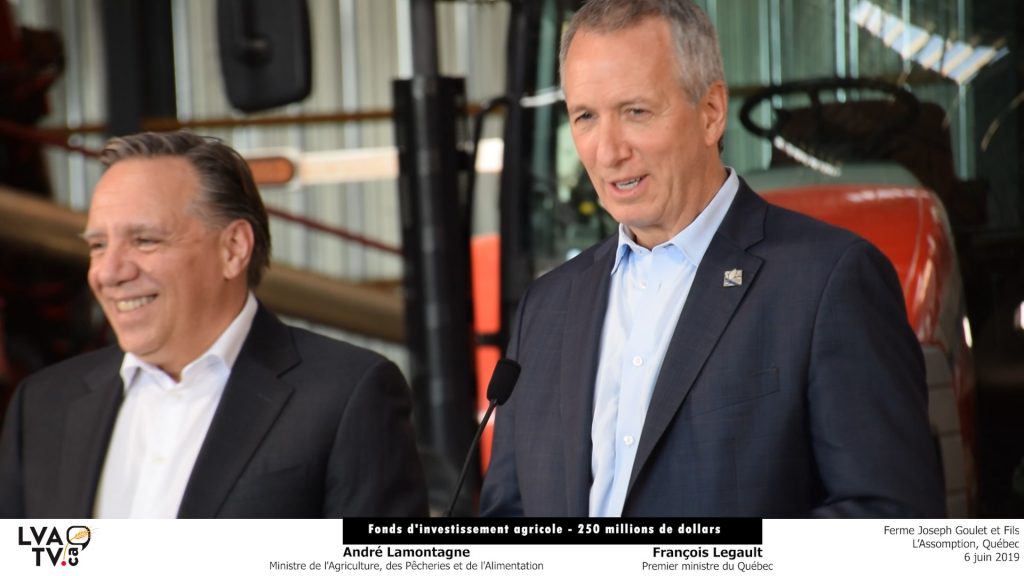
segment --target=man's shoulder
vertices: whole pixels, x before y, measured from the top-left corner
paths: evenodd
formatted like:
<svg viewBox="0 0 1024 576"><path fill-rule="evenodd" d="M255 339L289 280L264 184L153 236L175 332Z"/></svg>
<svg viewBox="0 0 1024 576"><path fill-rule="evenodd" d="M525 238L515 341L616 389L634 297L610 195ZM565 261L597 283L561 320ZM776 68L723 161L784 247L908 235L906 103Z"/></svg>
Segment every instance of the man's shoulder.
<svg viewBox="0 0 1024 576"><path fill-rule="evenodd" d="M25 378L24 382L41 382L58 381L81 377L98 368L109 366L113 368L115 374L119 368L124 354L116 345L112 345L68 358L34 372Z"/></svg>
<svg viewBox="0 0 1024 576"><path fill-rule="evenodd" d="M298 353L302 359L303 363L312 363L326 365L343 365L347 371L361 371L382 363L390 362L386 357L379 353L362 346L304 328L285 324Z"/></svg>
<svg viewBox="0 0 1024 576"><path fill-rule="evenodd" d="M841 251L863 239L855 233L799 212L771 203L771 193L766 194L752 188L741 178L739 190L731 208L720 228L719 234L722 228L729 230L726 235L745 239L757 239L759 245L788 247L798 245L818 251Z"/></svg>
<svg viewBox="0 0 1024 576"><path fill-rule="evenodd" d="M808 250L819 252L843 252L853 244L868 243L862 237L851 231L796 211L774 205L769 202L766 213L765 228L765 239L772 243L790 244L795 241Z"/></svg>
<svg viewBox="0 0 1024 576"><path fill-rule="evenodd" d="M100 372L111 377L116 377L124 354L115 344L107 347L81 354L61 361L46 367L31 374L24 378L19 385L27 395L43 397L51 397L55 392L60 393L69 391L68 383L81 381L91 374Z"/></svg>
<svg viewBox="0 0 1024 576"><path fill-rule="evenodd" d="M805 278L818 274L823 278L827 278L843 263L850 265L855 262L872 262L871 266L892 269L892 264L879 248L855 232L789 209L776 206L769 203L765 216L764 239L750 248L751 253L775 265L776 269L785 271L784 275L798 273Z"/></svg>

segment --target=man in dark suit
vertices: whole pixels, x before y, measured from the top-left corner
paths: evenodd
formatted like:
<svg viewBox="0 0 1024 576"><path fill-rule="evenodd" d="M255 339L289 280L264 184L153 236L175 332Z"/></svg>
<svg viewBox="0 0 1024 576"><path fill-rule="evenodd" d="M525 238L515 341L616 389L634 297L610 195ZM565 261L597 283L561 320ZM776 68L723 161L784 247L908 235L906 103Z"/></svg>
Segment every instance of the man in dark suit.
<svg viewBox="0 0 1024 576"><path fill-rule="evenodd" d="M535 281L522 299L507 353L524 367L516 391L498 414L491 464L483 488L480 511L485 515L850 517L943 516L942 477L927 420L923 357L907 321L898 281L890 263L877 249L855 235L765 203L718 158L728 102L716 34L707 17L688 0L592 0L575 15L562 40L561 76L574 142L603 205L620 224L619 233Z"/></svg>
<svg viewBox="0 0 1024 576"><path fill-rule="evenodd" d="M73 358L26 378L13 397L0 439L0 517L229 517L280 518L427 514L425 484L410 425L411 406L405 380L394 364L372 352L283 324L251 295L270 259L268 217L245 161L231 148L213 139L179 132L162 134L149 133L111 140L102 156L108 168L96 186L84 235L90 250L89 283L117 337L118 346Z"/></svg>

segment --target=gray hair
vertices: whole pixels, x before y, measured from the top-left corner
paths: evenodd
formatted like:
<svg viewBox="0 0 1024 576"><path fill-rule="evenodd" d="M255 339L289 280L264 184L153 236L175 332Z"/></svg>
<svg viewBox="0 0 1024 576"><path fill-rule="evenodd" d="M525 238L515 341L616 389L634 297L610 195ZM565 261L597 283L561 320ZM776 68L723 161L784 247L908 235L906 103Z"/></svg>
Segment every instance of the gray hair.
<svg viewBox="0 0 1024 576"><path fill-rule="evenodd" d="M697 103L715 82L724 81L723 64L716 30L704 12L690 0L589 0L572 18L562 37L559 56L560 78L564 78L564 67L566 56L575 34L581 30L603 33L611 33L629 28L648 18L663 18L669 23L674 43L680 83L692 102Z"/></svg>
<svg viewBox="0 0 1024 576"><path fill-rule="evenodd" d="M264 270L269 267L271 244L268 215L248 165L238 152L218 139L182 131L157 133L147 132L109 139L99 159L108 168L118 162L130 158L150 158L166 156L182 157L190 163L198 174L201 190L193 207L199 217L216 229L236 220L244 220L251 225L254 236L254 244L247 272L247 285L253 289L259 284Z"/></svg>

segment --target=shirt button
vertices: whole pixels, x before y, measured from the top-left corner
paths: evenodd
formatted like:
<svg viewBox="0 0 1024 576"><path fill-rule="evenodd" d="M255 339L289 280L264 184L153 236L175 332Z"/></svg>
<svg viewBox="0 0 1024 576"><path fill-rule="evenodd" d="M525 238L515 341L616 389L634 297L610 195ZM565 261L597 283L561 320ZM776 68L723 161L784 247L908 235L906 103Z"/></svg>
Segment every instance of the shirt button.
<svg viewBox="0 0 1024 576"><path fill-rule="evenodd" d="M638 282L638 287L642 290L647 288L647 282L642 280Z"/></svg>
<svg viewBox="0 0 1024 576"><path fill-rule="evenodd" d="M630 435L626 435L623 439L624 442L626 446L632 446L634 442L634 437Z"/></svg>
<svg viewBox="0 0 1024 576"><path fill-rule="evenodd" d="M640 367L643 363L643 359L639 356L634 356L632 360L632 364L636 367Z"/></svg>
<svg viewBox="0 0 1024 576"><path fill-rule="evenodd" d="M166 460L163 456L156 456L152 458L152 463L155 464L163 464L167 461Z"/></svg>

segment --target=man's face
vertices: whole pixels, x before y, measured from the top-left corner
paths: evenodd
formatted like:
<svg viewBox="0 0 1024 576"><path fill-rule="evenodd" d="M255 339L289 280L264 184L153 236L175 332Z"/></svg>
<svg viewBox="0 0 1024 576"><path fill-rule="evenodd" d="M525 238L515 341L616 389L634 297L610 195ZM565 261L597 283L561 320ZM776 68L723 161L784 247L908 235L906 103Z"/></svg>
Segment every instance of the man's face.
<svg viewBox="0 0 1024 576"><path fill-rule="evenodd" d="M718 157L717 142L724 129L725 89L718 83L697 103L691 102L681 84L670 30L664 19L649 18L629 28L610 33L581 30L573 37L563 68L563 85L575 146L604 207L618 221L627 225L639 244L650 247L670 239L696 217L724 181L725 174Z"/></svg>
<svg viewBox="0 0 1024 576"><path fill-rule="evenodd" d="M230 305L233 290L224 265L226 254L222 233L205 224L190 206L199 191L199 176L185 158L167 156L152 158L131 158L115 163L101 178L95 189L84 235L90 249L89 283L117 337L121 348L159 367L177 379L181 369L211 345L239 311Z"/></svg>

